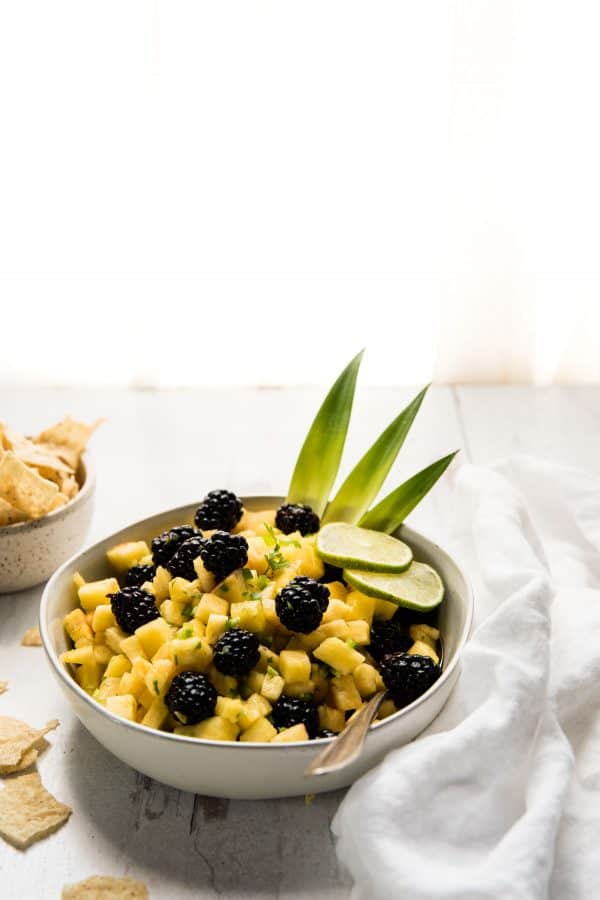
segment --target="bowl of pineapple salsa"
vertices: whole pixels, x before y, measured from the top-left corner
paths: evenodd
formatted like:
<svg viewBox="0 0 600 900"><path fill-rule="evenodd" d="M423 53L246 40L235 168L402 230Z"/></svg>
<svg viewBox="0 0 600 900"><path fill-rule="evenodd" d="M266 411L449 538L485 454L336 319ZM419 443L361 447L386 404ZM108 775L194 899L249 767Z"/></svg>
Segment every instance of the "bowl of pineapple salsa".
<svg viewBox="0 0 600 900"><path fill-rule="evenodd" d="M49 582L42 601L41 634L52 666L83 724L116 755L144 773L182 789L225 797L273 797L329 790L351 782L391 748L414 738L439 712L458 676L458 656L469 630L473 603L466 579L454 561L437 546L404 525L393 537L343 522L322 524L310 506L285 502L285 498L239 498L228 490L211 491L200 504L169 512L138 523L71 559ZM325 741L333 739L369 698L382 689L388 691L359 761L345 770L320 779L304 777L304 769Z"/></svg>

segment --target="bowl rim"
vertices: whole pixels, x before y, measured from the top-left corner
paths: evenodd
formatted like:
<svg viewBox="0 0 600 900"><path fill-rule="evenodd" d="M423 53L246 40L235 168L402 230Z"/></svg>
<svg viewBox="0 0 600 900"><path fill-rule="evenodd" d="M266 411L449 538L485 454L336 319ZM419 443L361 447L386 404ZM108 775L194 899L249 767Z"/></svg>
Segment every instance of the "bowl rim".
<svg viewBox="0 0 600 900"><path fill-rule="evenodd" d="M47 626L47 609L56 581L83 554L133 528L142 528L158 518L182 515L197 503L187 503L132 522L82 548L62 564L53 574L44 587L39 608L39 629L45 654L58 679L81 700L101 717L126 730L158 740L223 750L224 743L228 749L233 748L256 751L268 749L273 752L322 746L335 738L318 738L307 741L298 741L282 743L224 741L174 734L127 720L108 710L85 692L61 663L52 643ZM398 529L409 533L404 536L409 543L412 535L428 543L436 552L457 569L465 584L467 605L464 625L458 638L455 652L440 676L429 689L412 703L382 720L372 723L366 736L381 730L404 717L431 698L451 677L460 662L460 656L472 630L474 614L474 596L471 584L461 565L437 543L415 529L404 524ZM284 502L280 495L242 495L242 501L269 501L270 505Z"/></svg>
<svg viewBox="0 0 600 900"><path fill-rule="evenodd" d="M0 526L0 536L16 534L29 529L38 528L54 519L58 520L84 501L87 496L93 491L96 479L95 467L89 450L85 448L80 457L80 465L83 470L83 481L76 495L65 504L40 517L26 520L8 525Z"/></svg>

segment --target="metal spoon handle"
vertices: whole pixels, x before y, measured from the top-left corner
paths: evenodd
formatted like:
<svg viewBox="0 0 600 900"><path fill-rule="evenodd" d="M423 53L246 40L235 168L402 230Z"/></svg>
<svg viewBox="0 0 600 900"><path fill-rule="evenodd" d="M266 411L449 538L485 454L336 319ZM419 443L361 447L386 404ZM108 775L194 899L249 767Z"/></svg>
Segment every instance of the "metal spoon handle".
<svg viewBox="0 0 600 900"><path fill-rule="evenodd" d="M355 715L340 734L314 759L306 770L304 775L324 775L343 768L355 760L360 754L369 728L379 709L385 697L387 692L381 691L374 695Z"/></svg>

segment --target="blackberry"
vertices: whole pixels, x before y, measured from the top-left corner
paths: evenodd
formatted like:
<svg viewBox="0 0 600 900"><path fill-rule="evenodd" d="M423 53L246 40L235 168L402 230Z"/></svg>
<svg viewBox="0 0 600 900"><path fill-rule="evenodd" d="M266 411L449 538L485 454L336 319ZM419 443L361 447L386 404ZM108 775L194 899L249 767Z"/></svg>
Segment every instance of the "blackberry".
<svg viewBox="0 0 600 900"><path fill-rule="evenodd" d="M133 565L128 571L126 575L126 586L131 587L141 587L145 582L152 581L156 573L156 567L153 565Z"/></svg>
<svg viewBox="0 0 600 900"><path fill-rule="evenodd" d="M205 719L214 715L217 698L217 691L205 675L193 670L188 670L177 674L173 679L165 698L165 703L174 718L184 725L193 725Z"/></svg>
<svg viewBox="0 0 600 900"><path fill-rule="evenodd" d="M196 579L197 574L193 564L195 559L200 556L201 548L205 540L203 537L197 535L189 538L181 544L177 550L167 563L166 567L173 577L179 576L189 581Z"/></svg>
<svg viewBox="0 0 600 900"><path fill-rule="evenodd" d="M200 555L205 568L216 576L218 582L222 580L234 571L245 566L248 558L248 544L245 538L239 535L233 535L225 531L218 530L209 538L204 540L200 550Z"/></svg>
<svg viewBox="0 0 600 900"><path fill-rule="evenodd" d="M379 661L386 655L399 652L403 653L409 650L413 642L407 632L406 627L393 619L389 620L374 620L372 625L369 651L374 658Z"/></svg>
<svg viewBox="0 0 600 900"><path fill-rule="evenodd" d="M424 693L436 680L439 676L440 672L439 668L430 657L403 653L393 653L384 656L379 665L379 669L385 684L390 692L397 707L401 708L411 703Z"/></svg>
<svg viewBox="0 0 600 900"><path fill-rule="evenodd" d="M437 608L427 611L421 611L403 607L398 607L393 616L392 621L408 630L411 625L420 624L425 624L435 626L437 621L438 610Z"/></svg>
<svg viewBox="0 0 600 900"><path fill-rule="evenodd" d="M324 573L319 580L320 582L325 584L337 581L343 582L343 570L326 562L324 565Z"/></svg>
<svg viewBox="0 0 600 900"><path fill-rule="evenodd" d="M310 506L302 504L284 504L277 510L275 522L276 526L285 534L289 534L298 530L303 536L315 533L319 530L320 522L318 515L314 512Z"/></svg>
<svg viewBox="0 0 600 900"><path fill-rule="evenodd" d="M259 659L259 639L249 631L238 628L233 628L223 634L218 640L214 647L214 653L213 662L217 670L223 674L238 677L245 675L255 666Z"/></svg>
<svg viewBox="0 0 600 900"><path fill-rule="evenodd" d="M117 592L108 595L111 600L111 608L119 627L128 634L133 634L136 629L160 616L153 595L137 587L126 586Z"/></svg>
<svg viewBox="0 0 600 900"><path fill-rule="evenodd" d="M153 539L151 545L153 559L156 566L165 566L182 543L191 537L200 535L197 529L192 526L182 525L184 526L177 526L162 533Z"/></svg>
<svg viewBox="0 0 600 900"><path fill-rule="evenodd" d="M232 492L225 490L215 490L208 493L199 506L195 515L195 524L200 528L208 530L218 529L226 531L231 531L241 519L243 508L241 500Z"/></svg>
<svg viewBox="0 0 600 900"><path fill-rule="evenodd" d="M315 630L320 624L329 601L329 589L325 586L308 577L301 576L294 579L278 593L275 601L276 613L281 623L291 631L307 634Z"/></svg>
<svg viewBox="0 0 600 900"><path fill-rule="evenodd" d="M326 729L322 729L318 734L319 739L320 738L334 738L337 736L336 732Z"/></svg>
<svg viewBox="0 0 600 900"><path fill-rule="evenodd" d="M282 695L273 707L272 714L273 722L277 728L287 728L299 724L304 724L310 738L316 738L319 730L319 717L317 707L314 701Z"/></svg>

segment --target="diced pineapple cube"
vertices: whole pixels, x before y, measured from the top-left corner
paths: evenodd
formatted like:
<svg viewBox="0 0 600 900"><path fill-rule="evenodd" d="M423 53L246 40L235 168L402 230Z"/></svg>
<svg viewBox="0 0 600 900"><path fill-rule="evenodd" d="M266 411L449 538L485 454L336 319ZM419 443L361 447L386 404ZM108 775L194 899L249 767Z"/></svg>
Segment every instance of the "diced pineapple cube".
<svg viewBox="0 0 600 900"><path fill-rule="evenodd" d="M339 710L344 711L359 708L364 705L353 678L351 675L342 675L332 679L330 691L334 706Z"/></svg>
<svg viewBox="0 0 600 900"><path fill-rule="evenodd" d="M156 697L148 708L144 716L141 720L141 724L154 729L160 729L164 723L168 715L168 710L162 698Z"/></svg>
<svg viewBox="0 0 600 900"><path fill-rule="evenodd" d="M333 598L329 600L328 606L323 616L322 622L325 623L341 619L345 620L349 618L351 613L351 610L347 603L342 600Z"/></svg>
<svg viewBox="0 0 600 900"><path fill-rule="evenodd" d="M301 538L302 553L300 562L301 566L301 574L318 580L323 576L325 570L323 561L320 559L315 550L314 537Z"/></svg>
<svg viewBox="0 0 600 900"><path fill-rule="evenodd" d="M437 665L439 662L439 657L435 650L429 644L422 641L415 641L408 651L408 654L413 655L418 655L430 657Z"/></svg>
<svg viewBox="0 0 600 900"><path fill-rule="evenodd" d="M143 674L131 672L124 673L121 677L118 694L125 695L130 694L138 698L142 692L146 689Z"/></svg>
<svg viewBox="0 0 600 900"><path fill-rule="evenodd" d="M101 682L99 687L94 693L94 698L100 702L104 701L111 696L116 696L119 692L120 678L116 677L105 677Z"/></svg>
<svg viewBox="0 0 600 900"><path fill-rule="evenodd" d="M372 621L376 605L376 600L358 591L351 591L347 597L347 602L350 608L349 620L364 620L370 625Z"/></svg>
<svg viewBox="0 0 600 900"><path fill-rule="evenodd" d="M135 542L125 542L115 546L107 551L107 557L109 562L120 572L124 572L133 566L139 563L141 559L151 553L145 541L137 541Z"/></svg>
<svg viewBox="0 0 600 900"><path fill-rule="evenodd" d="M66 632L73 642L80 646L93 641L93 634L84 612L79 608L73 610L65 616L63 624Z"/></svg>
<svg viewBox="0 0 600 900"><path fill-rule="evenodd" d="M284 630L282 625L276 613L275 600L273 597L266 597L263 593L262 604L267 626L270 630Z"/></svg>
<svg viewBox="0 0 600 900"><path fill-rule="evenodd" d="M150 669L145 673L144 680L147 688L155 697L164 697L167 692L175 672L175 665L171 660L163 659L152 663Z"/></svg>
<svg viewBox="0 0 600 900"><path fill-rule="evenodd" d="M248 687L252 692L257 693L261 693L262 687L264 681L265 675L253 669L246 678L246 683Z"/></svg>
<svg viewBox="0 0 600 900"><path fill-rule="evenodd" d="M218 596L224 599L229 603L240 602L244 599L244 593L247 591L246 582L241 570L236 570L220 583L214 592Z"/></svg>
<svg viewBox="0 0 600 900"><path fill-rule="evenodd" d="M410 636L414 642L421 641L430 645L435 650L440 636L440 632L437 628L424 624L415 624L410 627L409 632Z"/></svg>
<svg viewBox="0 0 600 900"><path fill-rule="evenodd" d="M345 601L348 595L347 587L340 581L335 581L327 584L326 586L329 590L331 599L337 599Z"/></svg>
<svg viewBox="0 0 600 900"><path fill-rule="evenodd" d="M227 720L217 715L202 721L193 727L193 732L195 737L209 740L222 741L235 741L239 733L239 727L233 722Z"/></svg>
<svg viewBox="0 0 600 900"><path fill-rule="evenodd" d="M292 635L287 641L285 647L281 649L295 651L302 651L305 649L300 639L301 635Z"/></svg>
<svg viewBox="0 0 600 900"><path fill-rule="evenodd" d="M254 601L250 600L239 603L231 603L230 614L231 618L239 620L239 626L255 634L260 634L266 631L267 626L262 601L260 600Z"/></svg>
<svg viewBox="0 0 600 900"><path fill-rule="evenodd" d="M252 511L244 510L242 517L235 530L236 534L242 531L250 531L262 535L267 533L266 525L271 528L275 528L275 521L276 511L268 509L266 510Z"/></svg>
<svg viewBox="0 0 600 900"><path fill-rule="evenodd" d="M118 678L126 672L131 671L131 662L126 656L119 654L112 657L112 658L109 662L105 671L105 678L112 677L118 677Z"/></svg>
<svg viewBox="0 0 600 900"><path fill-rule="evenodd" d="M105 642L115 654L119 654L121 642L127 638L127 635L117 626L112 626L105 630L104 636Z"/></svg>
<svg viewBox="0 0 600 900"><path fill-rule="evenodd" d="M283 650L280 655L279 662L280 672L286 683L301 682L310 680L310 660L306 652L302 650Z"/></svg>
<svg viewBox="0 0 600 900"><path fill-rule="evenodd" d="M380 598L376 598L375 601L374 615L379 618L386 620L390 619L398 609L397 605L389 601Z"/></svg>
<svg viewBox="0 0 600 900"><path fill-rule="evenodd" d="M362 697L371 697L379 688L382 683L377 670L371 665L367 663L363 663L356 668L352 674L358 691Z"/></svg>
<svg viewBox="0 0 600 900"><path fill-rule="evenodd" d="M248 568L255 570L258 575L263 574L267 571L268 565L266 557L269 551L269 549L262 536L250 536L247 538L248 546L248 559L247 564Z"/></svg>
<svg viewBox="0 0 600 900"><path fill-rule="evenodd" d="M172 625L179 626L184 625L187 620L183 611L190 606L184 601L175 601L171 599L167 599L162 602L159 607L161 616L168 623Z"/></svg>
<svg viewBox="0 0 600 900"><path fill-rule="evenodd" d="M277 736L277 729L271 724L267 718L263 717L259 717L241 734L240 741L245 742L270 742L273 738Z"/></svg>
<svg viewBox="0 0 600 900"><path fill-rule="evenodd" d="M211 666L208 672L208 676L211 682L217 691L219 695L229 697L237 693L238 685L237 679L232 676L226 675L220 672L213 666Z"/></svg>
<svg viewBox="0 0 600 900"><path fill-rule="evenodd" d="M137 703L135 696L124 694L126 695L111 696L106 699L106 708L113 713L131 721L136 721Z"/></svg>
<svg viewBox="0 0 600 900"><path fill-rule="evenodd" d="M86 583L84 578L79 572L75 572L72 579L74 587L77 589Z"/></svg>
<svg viewBox="0 0 600 900"><path fill-rule="evenodd" d="M178 576L171 579L169 586L169 595L171 600L188 605L194 605L200 599L201 593L199 585L197 580L190 581Z"/></svg>
<svg viewBox="0 0 600 900"><path fill-rule="evenodd" d="M81 586L78 590L78 595L81 606L86 612L92 611L99 605L103 605L110 604L110 594L115 593L119 591L119 584L115 577L87 583Z"/></svg>
<svg viewBox="0 0 600 900"><path fill-rule="evenodd" d="M260 645L259 648L260 657L258 662L255 667L258 672L266 673L269 667L279 670L279 655L270 647L264 645Z"/></svg>
<svg viewBox="0 0 600 900"><path fill-rule="evenodd" d="M227 615L211 613L208 618L206 625L205 637L209 644L214 645L220 636L226 631L228 619Z"/></svg>
<svg viewBox="0 0 600 900"><path fill-rule="evenodd" d="M294 697L304 697L307 695L313 695L315 691L315 683L311 680L304 682L297 682L287 683L285 687L285 694Z"/></svg>
<svg viewBox="0 0 600 900"><path fill-rule="evenodd" d="M277 701L282 694L285 684L284 678L272 667L268 667L264 677L260 693L269 701L273 703Z"/></svg>
<svg viewBox="0 0 600 900"><path fill-rule="evenodd" d="M159 617L148 622L137 629L135 633L144 651L146 657L152 658L160 647L172 638L173 634L173 629L163 618Z"/></svg>
<svg viewBox="0 0 600 900"><path fill-rule="evenodd" d="M194 561L193 565L197 575L200 590L203 592L208 592L212 591L216 583L216 579L214 575L206 569L200 557L197 557Z"/></svg>
<svg viewBox="0 0 600 900"><path fill-rule="evenodd" d="M377 716L378 719L384 719L398 711L392 698L384 700L379 709Z"/></svg>
<svg viewBox="0 0 600 900"><path fill-rule="evenodd" d="M137 634L134 634L120 641L120 652L123 653L134 663L138 658L147 659L147 655Z"/></svg>
<svg viewBox="0 0 600 900"><path fill-rule="evenodd" d="M325 698L329 690L329 678L324 666L318 663L313 663L311 666L311 681L314 685L314 691L315 701L318 703L322 702Z"/></svg>
<svg viewBox="0 0 600 900"><path fill-rule="evenodd" d="M272 706L266 698L257 694L252 694L249 698L244 701L243 705L238 717L238 722L242 730L246 730L252 725L254 721L260 717L268 715L272 711Z"/></svg>
<svg viewBox="0 0 600 900"><path fill-rule="evenodd" d="M113 656L112 652L108 646L99 644L95 644L93 650L94 648L94 655L97 663L102 666L107 666L109 662Z"/></svg>
<svg viewBox="0 0 600 900"><path fill-rule="evenodd" d="M326 638L326 640L314 650L314 656L325 663L338 672L343 675L349 674L359 665L364 662L364 656L348 644L336 637Z"/></svg>
<svg viewBox="0 0 600 900"><path fill-rule="evenodd" d="M286 743L300 741L305 741L309 740L309 736L304 724L301 723L284 729L271 739L271 743Z"/></svg>
<svg viewBox="0 0 600 900"><path fill-rule="evenodd" d="M116 622L111 605L107 604L100 604L95 608L92 619L92 627L95 632L105 631L107 628L115 626Z"/></svg>
<svg viewBox="0 0 600 900"><path fill-rule="evenodd" d="M320 727L323 730L329 730L338 733L344 729L345 725L345 716L342 710L325 705L320 705L318 708Z"/></svg>
<svg viewBox="0 0 600 900"><path fill-rule="evenodd" d="M93 645L88 644L79 648L62 653L61 660L66 663L76 665L75 677L78 683L85 690L89 692L94 690L99 686L101 677L101 668L96 659L95 654L95 649Z"/></svg>
<svg viewBox="0 0 600 900"><path fill-rule="evenodd" d="M138 704L145 710L149 710L153 703L156 698L148 689L147 687L144 687L140 693L138 697Z"/></svg>
<svg viewBox="0 0 600 900"><path fill-rule="evenodd" d="M359 645L364 646L370 644L370 626L366 621L358 620L354 620L349 622L348 623L348 639Z"/></svg>
<svg viewBox="0 0 600 900"><path fill-rule="evenodd" d="M171 574L167 569L161 566L158 566L154 577L152 581L153 593L156 600L159 603L170 597L169 587L171 579Z"/></svg>
<svg viewBox="0 0 600 900"><path fill-rule="evenodd" d="M231 722L237 723L238 719L243 707L243 701L239 698L235 698L218 696L216 703L216 714Z"/></svg>
<svg viewBox="0 0 600 900"><path fill-rule="evenodd" d="M204 593L197 606L196 611L196 617L206 624L211 614L227 616L229 611L229 602L225 599L213 593Z"/></svg>
<svg viewBox="0 0 600 900"><path fill-rule="evenodd" d="M173 649L173 653L172 658L176 666L181 669L193 669L197 671L204 672L208 669L212 662L213 654L211 647L205 639L201 639L194 636L181 640L175 640L170 643Z"/></svg>

